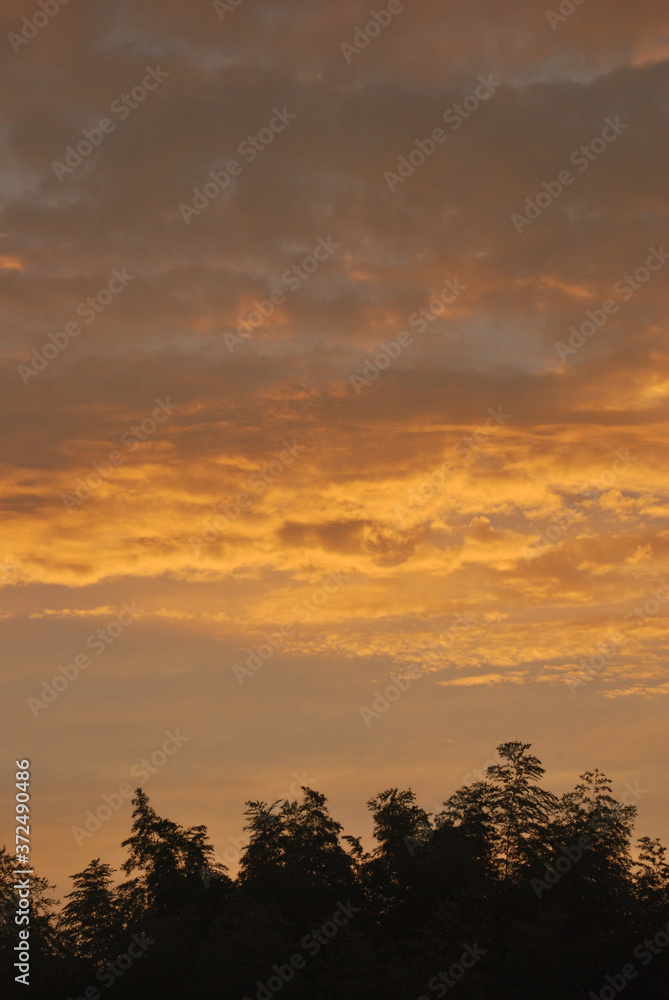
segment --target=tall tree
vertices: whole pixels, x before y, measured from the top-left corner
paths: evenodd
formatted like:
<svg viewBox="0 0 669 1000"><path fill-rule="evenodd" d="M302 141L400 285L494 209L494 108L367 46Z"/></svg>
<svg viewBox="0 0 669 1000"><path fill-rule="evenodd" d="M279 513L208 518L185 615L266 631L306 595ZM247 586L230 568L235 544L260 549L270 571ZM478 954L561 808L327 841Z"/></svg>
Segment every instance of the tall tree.
<svg viewBox="0 0 669 1000"><path fill-rule="evenodd" d="M63 908L60 917L60 924L65 938L74 954L81 959L87 959L99 966L114 954L120 930L120 915L112 884L113 869L98 858L91 861L83 871L72 876L74 888L65 898L69 900Z"/></svg>
<svg viewBox="0 0 669 1000"><path fill-rule="evenodd" d="M255 801L248 802L246 812L249 841L240 862L240 883L257 896L271 899L284 910L295 912L296 905L305 918L311 919L326 911L342 894L354 892L356 859L360 847L350 837L351 853L343 845L342 826L330 816L325 796L303 785L301 800L267 803Z"/></svg>
<svg viewBox="0 0 669 1000"><path fill-rule="evenodd" d="M491 819L497 834L497 861L501 876L504 880L524 876L536 865L537 859L543 857L547 827L558 800L553 794L540 787L538 783L545 771L539 759L534 755L528 753L532 745L514 741L498 744L497 751L502 763L490 765L486 771L487 782L491 785L489 797Z"/></svg>
<svg viewBox="0 0 669 1000"><path fill-rule="evenodd" d="M639 853L638 860L634 863L635 871L635 886L638 899L645 912L652 915L657 920L659 915L669 910L669 864L667 848L662 845L658 838L643 837L638 840Z"/></svg>
<svg viewBox="0 0 669 1000"><path fill-rule="evenodd" d="M481 873L489 877L493 876L497 869L497 859L495 817L493 786L486 781L478 780L470 785L460 788L444 802L444 809L435 817L438 830L449 828L457 831L464 840Z"/></svg>
<svg viewBox="0 0 669 1000"><path fill-rule="evenodd" d="M367 805L373 816L374 824L374 836L378 844L369 861L367 872L371 889L379 899L384 910L405 899L410 892L417 869L416 850L429 841L433 831L428 813L416 804L415 794L411 789L402 791L391 787L370 800Z"/></svg>
<svg viewBox="0 0 669 1000"><path fill-rule="evenodd" d="M140 887L143 891L145 905L150 912L166 912L171 908L175 908L190 898L193 890L202 886L202 872L216 867L213 858L214 850L209 842L206 827L202 825L189 828L184 828L169 820L159 817L149 802L147 795L138 787L134 800L132 835L121 844L128 849L129 856L121 868L127 875L137 870L140 874Z"/></svg>
<svg viewBox="0 0 669 1000"><path fill-rule="evenodd" d="M608 900L614 907L626 895L631 885L632 871L631 843L636 807L618 802L613 795L611 782L599 769L584 773L573 791L561 796L554 826L563 845L576 842L585 837L588 845L578 866L574 883L578 882L585 893L587 885L597 890L589 894L594 907Z"/></svg>

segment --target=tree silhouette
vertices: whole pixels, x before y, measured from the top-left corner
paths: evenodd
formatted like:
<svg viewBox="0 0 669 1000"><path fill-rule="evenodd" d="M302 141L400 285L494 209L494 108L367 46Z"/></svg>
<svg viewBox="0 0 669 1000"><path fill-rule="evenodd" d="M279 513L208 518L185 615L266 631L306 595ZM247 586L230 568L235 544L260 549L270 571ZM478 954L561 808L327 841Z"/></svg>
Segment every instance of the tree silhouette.
<svg viewBox="0 0 669 1000"><path fill-rule="evenodd" d="M33 875L30 1000L89 997L102 972L116 1000L276 1000L423 1000L455 991L462 1000L570 1000L607 997L624 982L625 1000L669 1000L669 861L660 841L642 836L635 853L632 840L636 809L615 799L609 779L597 770L584 772L574 789L558 797L541 787L544 769L529 744L513 741L498 746L499 762L487 768L485 778L453 791L434 818L420 806L412 789L389 788L370 800L374 842L368 851L330 815L324 794L303 786L299 799L269 803L249 800L246 811L247 844L235 880L216 862L205 826L184 827L157 814L142 789L137 789L122 883L114 884L114 869L97 857L75 876L61 913L56 915L45 880ZM0 971L9 985L2 997L28 995L14 981L16 859L2 849L0 865ZM620 980L622 967L637 974Z"/></svg>
<svg viewBox="0 0 669 1000"><path fill-rule="evenodd" d="M513 741L498 745L497 752L504 763L490 765L486 770L487 780L490 784L489 797L489 808L492 821L496 830L497 858L504 879L524 875L541 855L546 826L556 802L556 797L536 784L546 771L537 757L527 753L531 745Z"/></svg>
<svg viewBox="0 0 669 1000"><path fill-rule="evenodd" d="M112 885L113 869L98 858L91 861L83 871L72 876L74 888L65 898L70 901L62 908L60 923L61 932L71 951L77 958L91 960L97 967L114 955L121 927L121 916Z"/></svg>
<svg viewBox="0 0 669 1000"><path fill-rule="evenodd" d="M325 914L341 896L356 892L355 863L356 844L352 844L350 854L341 844L343 827L329 815L325 796L304 786L302 799L269 805L263 802L248 802L246 812L249 843L242 856L240 864L240 884L258 898L270 899L282 912L295 913L297 906L305 922Z"/></svg>
<svg viewBox="0 0 669 1000"><path fill-rule="evenodd" d="M121 843L123 847L128 847L129 856L122 866L124 873L141 872L140 884L129 887L135 894L135 898L142 898L144 908L150 913L166 913L184 903L192 892L201 885L203 869L211 870L215 868L213 847L208 843L206 826L198 826L185 829L172 821L159 817L151 806L145 793L139 787L132 801L134 805L132 835Z"/></svg>
<svg viewBox="0 0 669 1000"><path fill-rule="evenodd" d="M374 837L378 845L368 863L367 870L368 881L373 895L377 896L383 911L407 898L415 875L416 863L414 859L415 851L428 841L432 834L429 814L416 804L415 795L411 790L403 791L393 788L383 792L368 802L368 807L372 813L374 821Z"/></svg>

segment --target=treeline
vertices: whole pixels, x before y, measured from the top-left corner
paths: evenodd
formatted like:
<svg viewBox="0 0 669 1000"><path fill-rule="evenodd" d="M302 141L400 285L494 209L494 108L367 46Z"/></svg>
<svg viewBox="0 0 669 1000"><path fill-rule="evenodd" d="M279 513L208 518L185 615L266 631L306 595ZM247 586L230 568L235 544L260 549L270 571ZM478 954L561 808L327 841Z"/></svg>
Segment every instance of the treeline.
<svg viewBox="0 0 669 1000"><path fill-rule="evenodd" d="M217 860L204 826L185 828L156 814L142 790L137 788L126 859L119 874L98 858L76 875L64 906L57 912L46 880L33 878L29 987L14 982L17 941L14 857L0 851L0 995L45 1000L153 1000L424 1000L453 995L460 1000L610 1000L624 989L626 1000L669 999L669 867L664 846L648 837L632 844L636 806L615 800L609 780L597 770L585 773L573 791L557 797L539 785L545 770L527 743L511 742L498 746L498 762L486 768L485 777L455 791L435 816L420 808L411 790L388 789L370 801L376 845L368 852L330 816L324 795L304 786L300 801L247 802L247 844L234 880Z"/></svg>

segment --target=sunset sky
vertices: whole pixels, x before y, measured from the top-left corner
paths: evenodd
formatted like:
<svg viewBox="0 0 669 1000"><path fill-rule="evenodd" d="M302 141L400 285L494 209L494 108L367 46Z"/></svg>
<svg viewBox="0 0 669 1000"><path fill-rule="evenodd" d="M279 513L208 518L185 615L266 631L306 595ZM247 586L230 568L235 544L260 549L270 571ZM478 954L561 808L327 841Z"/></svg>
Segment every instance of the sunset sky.
<svg viewBox="0 0 669 1000"><path fill-rule="evenodd" d="M0 195L0 288L2 292L2 544L0 548L4 800L0 844L13 834L9 802L15 759L31 759L34 866L68 892L67 876L97 856L118 865L132 810L129 801L80 845L71 831L125 783L142 784L159 813L185 824L206 823L218 854L233 862L246 799L273 800L305 783L323 792L350 834L370 836L365 800L388 786L412 787L429 810L487 762L503 739L531 742L558 793L595 765L612 777L615 793L638 787L639 833L669 837L665 803L667 702L669 353L666 338L669 267L668 193L669 15L661 0L591 0L549 8L528 0L399 0L374 7L354 1L70 2L44 20L37 4L5 0ZM131 769L162 747L167 729L186 741L141 783ZM380 712L394 677L406 689ZM47 705L43 685L57 677L61 691Z"/></svg>

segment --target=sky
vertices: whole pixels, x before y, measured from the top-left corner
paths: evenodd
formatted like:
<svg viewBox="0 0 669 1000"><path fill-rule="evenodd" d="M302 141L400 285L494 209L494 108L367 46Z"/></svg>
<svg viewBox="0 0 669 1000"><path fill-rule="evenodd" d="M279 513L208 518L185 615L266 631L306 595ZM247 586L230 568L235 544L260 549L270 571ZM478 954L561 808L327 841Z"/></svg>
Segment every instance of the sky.
<svg viewBox="0 0 669 1000"><path fill-rule="evenodd" d="M245 800L294 796L302 783L322 791L349 834L370 836L366 799L389 787L412 787L429 811L491 763L500 741L528 741L548 769L547 787L567 791L584 771L598 766L639 810L638 834L669 836L664 800L667 700L669 352L665 341L669 240L666 180L669 16L661 0L564 0L550 9L529 0L396 0L374 7L352 0L106 3L6 0L1 16L4 37L0 174L0 290L2 295L0 628L2 632L3 802L12 801L15 759L31 759L33 863L65 893L69 877L97 856L119 865L131 818L128 786L142 785L160 814L186 825L207 824L218 856L237 867ZM0 844L14 835L9 804L0 818Z"/></svg>

